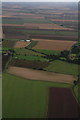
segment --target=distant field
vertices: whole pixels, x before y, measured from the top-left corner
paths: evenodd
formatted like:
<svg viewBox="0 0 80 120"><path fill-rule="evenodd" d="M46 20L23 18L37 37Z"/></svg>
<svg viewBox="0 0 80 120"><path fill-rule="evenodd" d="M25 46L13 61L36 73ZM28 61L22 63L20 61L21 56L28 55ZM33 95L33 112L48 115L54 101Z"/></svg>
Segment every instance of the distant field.
<svg viewBox="0 0 80 120"><path fill-rule="evenodd" d="M75 20L71 19L73 20L69 19L51 19L51 21L57 21L68 22L78 22L78 20Z"/></svg>
<svg viewBox="0 0 80 120"><path fill-rule="evenodd" d="M46 29L51 29L64 30L74 30L69 28L68 28L52 23L54 24L47 24L43 23L45 24L39 23L40 24L36 23L25 23L25 25L24 23L25 27L29 28L33 28Z"/></svg>
<svg viewBox="0 0 80 120"><path fill-rule="evenodd" d="M62 61L58 60L54 60L56 61L51 62L49 66L45 68L45 70L58 73L69 74L76 76L78 75L78 65L76 64L69 63Z"/></svg>
<svg viewBox="0 0 80 120"><path fill-rule="evenodd" d="M24 26L18 26L20 25L15 26L17 25L11 26L10 27L11 23L9 26L9 24L5 26L3 24L3 32L7 34L7 33L10 34L14 34L12 33L19 34L37 34L50 35L59 35L72 36L72 35L77 36L78 34L78 32L76 31L71 31L67 30L67 31L62 30L58 30L46 29L39 29L38 27L32 28L33 27L28 28Z"/></svg>
<svg viewBox="0 0 80 120"><path fill-rule="evenodd" d="M67 88L65 87L70 87L72 86L68 84L58 83L51 82L35 81L35 80L33 81L25 79L18 77L5 73L3 75L3 118L15 118L13 117L18 118L46 118L47 114L48 95L48 87L62 87Z"/></svg>
<svg viewBox="0 0 80 120"><path fill-rule="evenodd" d="M61 51L50 50L38 49L34 49L37 51L43 53L47 55L59 55Z"/></svg>
<svg viewBox="0 0 80 120"><path fill-rule="evenodd" d="M13 19L5 18L6 19L3 18L2 20L2 24L25 24L23 23L25 22L20 19L15 19L11 18Z"/></svg>
<svg viewBox="0 0 80 120"><path fill-rule="evenodd" d="M31 34L30 33L30 38L33 39L33 38L36 39L47 39L58 40L62 40L73 41L77 41L78 37L78 36L74 34L75 35L61 35L55 34L57 35L53 34ZM4 30L5 36L5 38L8 39L27 39L27 36L28 34L29 35L29 32L27 35L27 33L27 32L22 31L24 32L18 30L16 33L16 31L14 32L10 31L12 32L8 31L9 32L5 31Z"/></svg>
<svg viewBox="0 0 80 120"><path fill-rule="evenodd" d="M78 34L78 32L70 31L56 31L50 30L44 29L46 30L41 29L43 30L37 29L38 30L35 29L33 30L20 30L24 33L31 34L43 34L47 35L45 34L49 35L48 34L61 35L68 35L72 36L73 35L77 36Z"/></svg>

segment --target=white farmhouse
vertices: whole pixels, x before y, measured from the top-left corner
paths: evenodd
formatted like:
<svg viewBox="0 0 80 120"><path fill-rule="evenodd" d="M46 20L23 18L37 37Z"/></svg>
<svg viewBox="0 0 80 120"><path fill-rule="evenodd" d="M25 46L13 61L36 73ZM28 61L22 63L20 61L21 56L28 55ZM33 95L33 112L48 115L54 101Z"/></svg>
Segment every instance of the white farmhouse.
<svg viewBox="0 0 80 120"><path fill-rule="evenodd" d="M32 40L27 39L26 42L30 42Z"/></svg>

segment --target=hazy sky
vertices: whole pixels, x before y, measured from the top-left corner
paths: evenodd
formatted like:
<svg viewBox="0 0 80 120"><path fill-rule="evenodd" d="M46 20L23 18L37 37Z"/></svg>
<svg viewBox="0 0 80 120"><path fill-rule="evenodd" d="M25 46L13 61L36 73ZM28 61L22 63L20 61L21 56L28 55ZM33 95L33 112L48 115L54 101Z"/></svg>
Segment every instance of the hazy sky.
<svg viewBox="0 0 80 120"><path fill-rule="evenodd" d="M0 0L3 2L79 2L80 0Z"/></svg>

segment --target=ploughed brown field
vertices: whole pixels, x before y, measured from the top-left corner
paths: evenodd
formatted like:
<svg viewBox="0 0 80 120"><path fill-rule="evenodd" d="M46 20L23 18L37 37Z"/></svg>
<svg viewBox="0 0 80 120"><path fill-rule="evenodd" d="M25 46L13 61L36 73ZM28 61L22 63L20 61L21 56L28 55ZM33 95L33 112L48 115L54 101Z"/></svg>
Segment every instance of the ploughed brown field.
<svg viewBox="0 0 80 120"><path fill-rule="evenodd" d="M18 41L18 43L17 41L14 47L15 48L23 48L29 45L31 42L22 41Z"/></svg>
<svg viewBox="0 0 80 120"><path fill-rule="evenodd" d="M37 45L32 48L37 49L42 49L55 50L61 50L59 51L65 50L69 50L74 43L77 43L75 41L71 41L63 40L65 41L61 40L54 40L40 39L33 39L34 41L38 41Z"/></svg>
<svg viewBox="0 0 80 120"><path fill-rule="evenodd" d="M80 107L78 103L77 102L77 101L73 95L73 94L70 88L55 88L51 87L49 90L49 97L48 112L48 118L79 118L80 116L79 115L80 111Z"/></svg>
<svg viewBox="0 0 80 120"><path fill-rule="evenodd" d="M33 80L39 80L46 81L59 82L73 84L73 82L75 79L75 77L71 75L67 75L63 74L53 73L45 71L36 70L25 68L11 66L8 70L8 73L21 77Z"/></svg>

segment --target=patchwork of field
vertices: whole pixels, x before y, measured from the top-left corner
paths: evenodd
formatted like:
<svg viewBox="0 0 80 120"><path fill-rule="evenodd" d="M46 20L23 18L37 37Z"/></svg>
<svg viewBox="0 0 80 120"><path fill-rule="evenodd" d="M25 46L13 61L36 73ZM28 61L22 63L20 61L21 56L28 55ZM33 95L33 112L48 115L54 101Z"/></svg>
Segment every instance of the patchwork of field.
<svg viewBox="0 0 80 120"><path fill-rule="evenodd" d="M73 95L72 91L70 90L72 89L66 88L55 88L51 87L49 90L49 97L48 112L48 118L79 118L80 107L75 98ZM59 100L60 98L60 102Z"/></svg>
<svg viewBox="0 0 80 120"><path fill-rule="evenodd" d="M26 26L28 28L32 28L45 29L52 29L65 30L74 30L72 29L60 26L56 24L39 24L35 23L37 24L29 23L25 23L24 26Z"/></svg>
<svg viewBox="0 0 80 120"><path fill-rule="evenodd" d="M74 43L77 43L74 41L70 41L64 40L66 41L60 40L54 40L40 39L32 39L38 41L37 45L32 48L37 49L41 49L54 50L61 50L59 51L64 50L69 50Z"/></svg>
<svg viewBox="0 0 80 120"><path fill-rule="evenodd" d="M78 22L78 20L72 20L60 19L51 19L51 21L58 21L69 22Z"/></svg>
<svg viewBox="0 0 80 120"><path fill-rule="evenodd" d="M59 30L55 30L49 29L51 30L47 29L43 29L35 28L36 29L32 28L28 28L21 26L10 26L6 25L8 26L3 26L3 32L7 34L14 34L12 33L17 34L26 34L24 33L29 34L40 34L47 35L45 34L49 35L53 35L51 34L56 35L60 35L73 36L77 36L78 35L78 31L73 31Z"/></svg>
<svg viewBox="0 0 80 120"><path fill-rule="evenodd" d="M71 75L60 74L56 73L52 73L44 71L34 70L26 68L14 67L10 67L8 71L8 73L10 73L14 75L18 75L17 76L29 79L34 80L34 79L37 80L49 81L58 82L68 83L73 84L73 82L75 79L76 78Z"/></svg>
<svg viewBox="0 0 80 120"><path fill-rule="evenodd" d="M61 83L48 82L42 81L32 80L26 79L12 75L5 73L3 73L3 118L47 118L48 102L48 87L64 87L62 88L67 87L65 88L69 87L72 87L72 85ZM15 109L16 107L16 111Z"/></svg>
<svg viewBox="0 0 80 120"><path fill-rule="evenodd" d="M17 42L16 43L14 47L15 48L23 48L29 45L31 42L19 41Z"/></svg>
<svg viewBox="0 0 80 120"><path fill-rule="evenodd" d="M25 24L20 24L18 23L17 25L18 19L17 22L16 20L14 24L9 23L11 24L7 23L6 25L6 23L2 25L5 26L22 26L28 28L26 29L31 29L29 28L34 29L47 29L60 30L74 30L74 29L63 27L59 25L55 24L45 24L41 23L43 24L39 23L32 23L32 20L30 24L30 20L29 19L29 23L26 23L22 22ZM9 22L10 22L10 21L9 20ZM12 21L12 23L13 23L13 22ZM15 25L15 23L16 23L16 24Z"/></svg>
<svg viewBox="0 0 80 120"><path fill-rule="evenodd" d="M78 93L78 85L74 85L78 77L79 72L78 71L78 64L69 63L65 57L60 58L61 51L66 50L70 50L71 46L77 42L78 38L78 7L76 3L49 3L41 3L37 2L33 3L28 2L26 3L6 3L4 1L2 5L3 9L3 14L0 18L2 17L3 37L3 47L2 51L4 55L2 57L3 61L2 66L4 71L3 72L3 108L2 107L3 118L61 118L59 117L65 118L70 117L70 118L74 117L74 118L78 117L78 114L80 110L78 102L80 102L80 97ZM28 38L32 42L25 42Z"/></svg>
<svg viewBox="0 0 80 120"><path fill-rule="evenodd" d="M48 39L61 40L73 41L77 41L78 37L79 36L73 36L75 35L71 36L66 35L68 36L64 35L43 35L37 34L39 35L35 34L37 35L33 34L30 36L33 40L33 38L37 39L35 38L40 39Z"/></svg>

